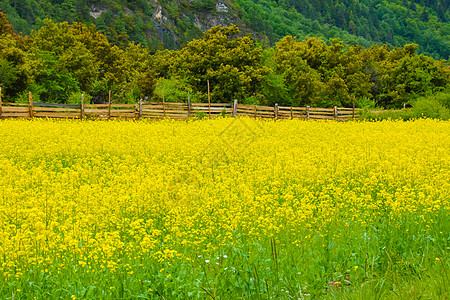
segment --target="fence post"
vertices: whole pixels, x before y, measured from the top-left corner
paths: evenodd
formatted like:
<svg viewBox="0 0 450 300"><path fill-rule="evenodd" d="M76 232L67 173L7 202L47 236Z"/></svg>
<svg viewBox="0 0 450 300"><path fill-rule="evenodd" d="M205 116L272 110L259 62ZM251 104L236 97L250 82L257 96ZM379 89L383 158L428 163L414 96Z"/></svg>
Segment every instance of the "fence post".
<svg viewBox="0 0 450 300"><path fill-rule="evenodd" d="M108 119L112 118L111 117L111 90L109 90L109 94L108 98L109 96L108 109Z"/></svg>
<svg viewBox="0 0 450 300"><path fill-rule="evenodd" d="M143 102L142 98L140 98L139 103L139 119L142 119L142 110Z"/></svg>
<svg viewBox="0 0 450 300"><path fill-rule="evenodd" d="M32 93L33 92L29 91L29 109L30 117L33 118L34 118L33 106L33 102Z"/></svg>
<svg viewBox="0 0 450 300"><path fill-rule="evenodd" d="M291 119L293 119L293 107L291 105Z"/></svg>
<svg viewBox="0 0 450 300"><path fill-rule="evenodd" d="M165 91L163 87L163 117L164 119L166 115L165 112Z"/></svg>
<svg viewBox="0 0 450 300"><path fill-rule="evenodd" d="M254 116L256 120L257 114L257 105L255 105L254 108Z"/></svg>
<svg viewBox="0 0 450 300"><path fill-rule="evenodd" d="M188 117L191 117L191 102L190 97L190 93L188 90Z"/></svg>
<svg viewBox="0 0 450 300"><path fill-rule="evenodd" d="M81 96L81 100L80 115L80 119L83 120L84 118L85 113L84 110L84 94L82 94Z"/></svg>
<svg viewBox="0 0 450 300"><path fill-rule="evenodd" d="M208 78L207 82L208 92L208 105L209 119L211 119L211 107L210 92L210 83Z"/></svg>
<svg viewBox="0 0 450 300"><path fill-rule="evenodd" d="M352 118L355 118L355 95L353 99L352 114Z"/></svg>
<svg viewBox="0 0 450 300"><path fill-rule="evenodd" d="M338 120L338 107L336 106L333 107L334 111L334 116L335 120Z"/></svg>
<svg viewBox="0 0 450 300"><path fill-rule="evenodd" d="M2 117L2 89L0 86L0 120Z"/></svg>
<svg viewBox="0 0 450 300"><path fill-rule="evenodd" d="M233 105L233 117L234 119L237 115L237 106L238 102L237 99L235 99Z"/></svg>
<svg viewBox="0 0 450 300"><path fill-rule="evenodd" d="M310 120L310 106L308 106L306 107L307 111L306 109L307 116L307 120Z"/></svg>
<svg viewBox="0 0 450 300"><path fill-rule="evenodd" d="M275 118L276 119L278 119L278 103L276 103L274 108Z"/></svg>

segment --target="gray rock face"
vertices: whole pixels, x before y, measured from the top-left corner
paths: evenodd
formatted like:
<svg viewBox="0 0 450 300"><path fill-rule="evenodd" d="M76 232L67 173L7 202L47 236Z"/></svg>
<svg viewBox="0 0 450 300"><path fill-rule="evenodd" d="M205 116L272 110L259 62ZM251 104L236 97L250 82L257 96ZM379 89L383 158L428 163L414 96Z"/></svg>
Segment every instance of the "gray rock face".
<svg viewBox="0 0 450 300"><path fill-rule="evenodd" d="M220 2L219 1L216 5L216 11L222 13L228 13L228 8L224 3Z"/></svg>
<svg viewBox="0 0 450 300"><path fill-rule="evenodd" d="M253 33L240 18L239 14L234 5L234 0L216 0L215 5L207 9L199 10L193 8L192 4L193 0L169 0L168 3L177 6L176 14L171 14L167 3L160 0L147 0L151 8L144 17L151 18L152 24L148 25L144 33L146 39L157 39L167 48L171 49L179 47L181 44L186 43L186 32L179 31L179 25L182 20L184 28L191 31L189 39L201 37L201 33L213 27L221 25L226 26L233 24L237 25L244 33ZM113 11L105 4L94 4L90 6L90 15L93 19L97 19L105 12L110 11L115 17L118 13ZM137 13L130 10L124 5L122 8L124 15L134 15Z"/></svg>

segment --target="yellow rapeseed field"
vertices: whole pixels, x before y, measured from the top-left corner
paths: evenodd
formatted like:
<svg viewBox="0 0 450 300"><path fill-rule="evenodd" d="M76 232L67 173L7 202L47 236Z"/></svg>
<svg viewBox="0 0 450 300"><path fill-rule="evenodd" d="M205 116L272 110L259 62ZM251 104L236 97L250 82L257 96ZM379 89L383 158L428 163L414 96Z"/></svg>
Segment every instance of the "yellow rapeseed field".
<svg viewBox="0 0 450 300"><path fill-rule="evenodd" d="M330 283L366 281L396 268L404 271L413 266L419 271L445 265L449 270L450 148L450 122L434 120L363 122L331 122L292 120L285 121L222 118L211 120L138 122L109 121L0 120L0 283L0 297L46 298L50 297L75 298L120 297L129 298L134 296L175 298L220 296L224 298L241 296L250 298L264 294L278 296L294 292L298 295L327 295Z"/></svg>

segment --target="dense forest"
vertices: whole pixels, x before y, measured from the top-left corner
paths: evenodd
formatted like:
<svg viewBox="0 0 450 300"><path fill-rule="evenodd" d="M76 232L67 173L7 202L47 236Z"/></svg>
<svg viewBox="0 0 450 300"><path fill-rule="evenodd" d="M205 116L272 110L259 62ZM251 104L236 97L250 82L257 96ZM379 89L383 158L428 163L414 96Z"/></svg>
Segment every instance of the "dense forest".
<svg viewBox="0 0 450 300"><path fill-rule="evenodd" d="M255 39L262 43L272 46L283 37L289 35L303 39L309 36L321 37L327 43L329 38L339 38L347 44L368 47L375 43L392 47L401 47L406 44L415 43L419 45L417 52L438 59L448 59L450 55L450 2L445 0L307 0L300 1L290 0L271 1L267 0L190 0L161 0L147 1L137 0L131 1L119 0L0 0L0 10L5 11L16 32L27 35L43 26L46 17L56 22L82 22L88 26L93 25L108 37L108 41L124 49L129 41L142 44L153 53L163 47L167 49L179 49L195 38L201 38L204 31L217 25L227 25L236 24L245 34L252 34Z"/></svg>
<svg viewBox="0 0 450 300"><path fill-rule="evenodd" d="M419 45L418 51L432 57L448 59L450 55L450 2L445 0L393 0L389 1L383 0L358 1L352 0L306 0L302 1L288 0L282 0L276 1L277 5L273 5L274 1L264 0L242 0L238 1L243 9L245 18L253 29L266 33L270 40L275 41L287 35L297 36L303 38L312 33L316 36L327 38L339 37L345 41L352 44L366 45L373 42L385 44L392 46L402 46L409 43L415 43Z"/></svg>
<svg viewBox="0 0 450 300"><path fill-rule="evenodd" d="M315 37L301 39L291 36L285 36L272 47L264 47L249 36L242 34L237 26L216 26L203 33L202 37L191 41L178 50L158 50L154 55L144 46L129 42L122 48L109 41L107 36L92 26L77 22L70 24L66 22L58 23L46 18L42 26L29 36L17 34L4 13L0 13L0 79L3 101L27 101L27 92L32 90L36 99L44 102L75 103L80 101L82 92L93 102L105 102L110 89L113 93L115 102L135 103L141 97L160 99L163 92L167 101L185 101L189 91L194 101L207 102L207 82L210 81L212 102L230 102L237 98L240 103L254 104L303 106L307 105L323 107L337 106L351 106L354 98L360 106L369 102L386 108L400 107L418 97L445 90L450 82L450 69L445 60L436 60L429 56L417 53L419 46L413 43L391 49L387 46L375 44L367 48L357 45L347 44L336 38L325 40Z"/></svg>

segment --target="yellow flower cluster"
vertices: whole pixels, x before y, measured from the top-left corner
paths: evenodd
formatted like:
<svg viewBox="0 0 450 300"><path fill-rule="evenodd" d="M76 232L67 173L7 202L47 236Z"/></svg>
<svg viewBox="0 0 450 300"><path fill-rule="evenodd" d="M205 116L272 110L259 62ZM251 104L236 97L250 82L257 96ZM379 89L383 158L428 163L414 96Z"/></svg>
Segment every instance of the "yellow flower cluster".
<svg viewBox="0 0 450 300"><path fill-rule="evenodd" d="M33 120L4 120L0 122L0 279L11 280L19 279L29 270L47 273L71 269L75 273L114 273L121 269L131 275L145 261L172 263L176 260L193 261L199 253L217 253L224 247L273 238L292 245L307 244L313 235L325 233L330 225L346 227L349 223L370 224L382 214L393 220L407 213L419 214L425 224L433 224L433 212L450 209L450 122L431 120L419 120L408 122L387 121L370 123L350 122L311 122L299 120L282 121L223 118L197 121L122 122Z"/></svg>

